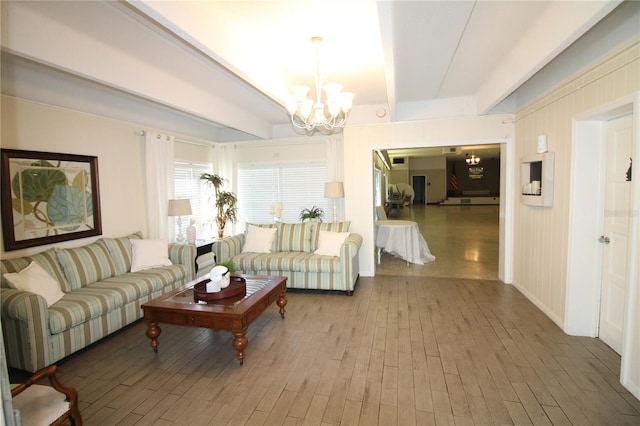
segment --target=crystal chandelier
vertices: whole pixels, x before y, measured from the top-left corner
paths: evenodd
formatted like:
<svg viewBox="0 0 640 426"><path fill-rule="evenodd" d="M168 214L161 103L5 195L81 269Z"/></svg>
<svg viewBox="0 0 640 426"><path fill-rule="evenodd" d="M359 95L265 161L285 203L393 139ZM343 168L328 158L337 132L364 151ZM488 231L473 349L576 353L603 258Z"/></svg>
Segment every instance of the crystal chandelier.
<svg viewBox="0 0 640 426"><path fill-rule="evenodd" d="M468 165L475 165L479 164L480 160L480 158L475 156L473 153L471 157L470 156L469 158L467 153L467 157L465 160Z"/></svg>
<svg viewBox="0 0 640 426"><path fill-rule="evenodd" d="M351 93L341 93L342 85L338 84L325 84L326 77L321 73L320 58L320 49L323 41L322 37L311 37L311 43L315 50L316 60L314 77L316 97L315 102L307 97L309 90L309 86L295 86L292 93L286 97L286 107L295 131L301 134L313 135L317 130L327 135L341 132L345 125L355 95ZM322 97L323 88L325 95L324 103Z"/></svg>

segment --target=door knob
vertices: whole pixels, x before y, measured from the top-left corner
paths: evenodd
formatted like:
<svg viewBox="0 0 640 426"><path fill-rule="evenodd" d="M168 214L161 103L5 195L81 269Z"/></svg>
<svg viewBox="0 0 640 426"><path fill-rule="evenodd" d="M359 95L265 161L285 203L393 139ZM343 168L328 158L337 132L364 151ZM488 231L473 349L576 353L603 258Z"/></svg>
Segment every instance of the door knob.
<svg viewBox="0 0 640 426"><path fill-rule="evenodd" d="M610 242L610 241L609 237L601 236L599 238L599 242L602 243L609 244Z"/></svg>

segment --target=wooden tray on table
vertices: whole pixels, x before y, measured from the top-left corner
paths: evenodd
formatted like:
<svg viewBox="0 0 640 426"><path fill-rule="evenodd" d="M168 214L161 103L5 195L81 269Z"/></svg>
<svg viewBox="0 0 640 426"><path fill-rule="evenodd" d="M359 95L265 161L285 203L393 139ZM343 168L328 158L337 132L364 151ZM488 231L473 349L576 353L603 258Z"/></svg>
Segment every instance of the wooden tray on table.
<svg viewBox="0 0 640 426"><path fill-rule="evenodd" d="M211 280L208 278L195 284L193 288L193 296L196 303L200 301L207 302L212 302L235 297L244 297L246 294L246 281L243 277L231 276L229 286L217 292L206 292L206 286Z"/></svg>

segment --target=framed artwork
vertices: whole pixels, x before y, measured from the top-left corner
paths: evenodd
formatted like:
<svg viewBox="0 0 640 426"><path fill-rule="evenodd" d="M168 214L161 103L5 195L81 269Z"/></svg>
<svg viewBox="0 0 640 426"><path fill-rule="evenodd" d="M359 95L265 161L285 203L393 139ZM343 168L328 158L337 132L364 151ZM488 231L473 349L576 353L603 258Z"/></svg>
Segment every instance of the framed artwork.
<svg viewBox="0 0 640 426"><path fill-rule="evenodd" d="M90 156L8 149L1 149L1 206L4 249L8 251L98 235L102 234L98 177L98 159L94 156Z"/></svg>

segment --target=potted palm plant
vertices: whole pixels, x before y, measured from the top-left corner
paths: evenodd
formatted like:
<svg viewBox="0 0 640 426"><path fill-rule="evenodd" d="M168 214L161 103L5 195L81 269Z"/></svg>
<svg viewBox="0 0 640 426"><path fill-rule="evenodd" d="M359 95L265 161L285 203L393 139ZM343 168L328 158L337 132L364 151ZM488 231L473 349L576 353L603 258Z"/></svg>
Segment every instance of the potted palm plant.
<svg viewBox="0 0 640 426"><path fill-rule="evenodd" d="M215 217L219 238L223 238L224 232L227 222L236 223L237 219L237 197L233 192L221 190L221 187L225 185L226 180L218 175L207 173L203 173L199 179L206 181L206 183L214 188L215 198L216 217Z"/></svg>
<svg viewBox="0 0 640 426"><path fill-rule="evenodd" d="M314 206L310 209L303 209L300 214L299 218L303 222L306 220L316 220L321 222L324 214L324 211L320 207Z"/></svg>

